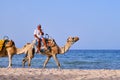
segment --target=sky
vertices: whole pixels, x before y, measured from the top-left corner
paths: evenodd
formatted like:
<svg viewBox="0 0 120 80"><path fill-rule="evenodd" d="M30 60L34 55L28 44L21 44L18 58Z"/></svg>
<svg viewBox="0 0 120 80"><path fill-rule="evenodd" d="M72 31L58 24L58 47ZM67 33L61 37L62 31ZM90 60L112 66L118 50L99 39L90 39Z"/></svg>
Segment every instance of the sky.
<svg viewBox="0 0 120 80"><path fill-rule="evenodd" d="M21 47L28 42L30 42L34 39L33 34L35 28L36 30L37 25L40 24L42 25L43 32L49 34L51 38L54 38L59 46L64 46L68 37L71 36L77 36L81 39L70 48L73 49L120 49L120 0L0 0L0 39L4 38L3 37L3 36L7 36L14 41L17 47Z"/></svg>

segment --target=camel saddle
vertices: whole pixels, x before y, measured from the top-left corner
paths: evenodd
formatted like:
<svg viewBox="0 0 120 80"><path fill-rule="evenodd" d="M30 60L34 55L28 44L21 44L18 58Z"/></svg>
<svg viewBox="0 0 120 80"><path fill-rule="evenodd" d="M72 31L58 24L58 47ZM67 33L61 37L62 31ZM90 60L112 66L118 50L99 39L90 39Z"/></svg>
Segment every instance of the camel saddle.
<svg viewBox="0 0 120 80"><path fill-rule="evenodd" d="M5 40L0 40L0 52L2 50L5 42Z"/></svg>
<svg viewBox="0 0 120 80"><path fill-rule="evenodd" d="M47 49L44 48L44 44L42 43L41 42L41 47L40 52L42 52L42 53L47 51L51 51L51 46L53 45L49 44L51 40L52 41L54 40L46 38L45 39L47 45ZM36 49L36 51L37 51L37 50Z"/></svg>

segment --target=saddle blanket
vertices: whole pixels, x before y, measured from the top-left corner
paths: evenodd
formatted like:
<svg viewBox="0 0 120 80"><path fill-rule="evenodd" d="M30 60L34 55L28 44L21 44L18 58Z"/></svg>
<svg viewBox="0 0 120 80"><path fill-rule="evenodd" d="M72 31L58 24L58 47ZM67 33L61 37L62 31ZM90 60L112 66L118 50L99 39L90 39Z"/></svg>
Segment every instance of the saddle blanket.
<svg viewBox="0 0 120 80"><path fill-rule="evenodd" d="M0 52L2 50L5 40L0 40Z"/></svg>

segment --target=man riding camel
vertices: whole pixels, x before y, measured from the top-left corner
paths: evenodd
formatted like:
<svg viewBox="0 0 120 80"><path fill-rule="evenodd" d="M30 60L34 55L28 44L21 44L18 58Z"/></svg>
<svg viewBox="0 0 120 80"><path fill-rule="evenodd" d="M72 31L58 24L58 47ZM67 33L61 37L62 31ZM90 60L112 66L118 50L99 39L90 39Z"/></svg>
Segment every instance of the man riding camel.
<svg viewBox="0 0 120 80"><path fill-rule="evenodd" d="M41 27L40 23L34 31L34 35L35 39L37 42L37 52L39 52L41 48L41 40L44 45L44 49L47 49L47 45L45 40L43 36L44 34L44 33L41 28Z"/></svg>

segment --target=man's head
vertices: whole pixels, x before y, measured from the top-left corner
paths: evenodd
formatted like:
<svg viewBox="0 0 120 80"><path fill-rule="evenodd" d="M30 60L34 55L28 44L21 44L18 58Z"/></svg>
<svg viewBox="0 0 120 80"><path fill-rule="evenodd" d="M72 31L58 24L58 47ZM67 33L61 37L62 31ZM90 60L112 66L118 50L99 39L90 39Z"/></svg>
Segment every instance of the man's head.
<svg viewBox="0 0 120 80"><path fill-rule="evenodd" d="M39 24L37 27L38 31L39 30L41 29L41 25Z"/></svg>

